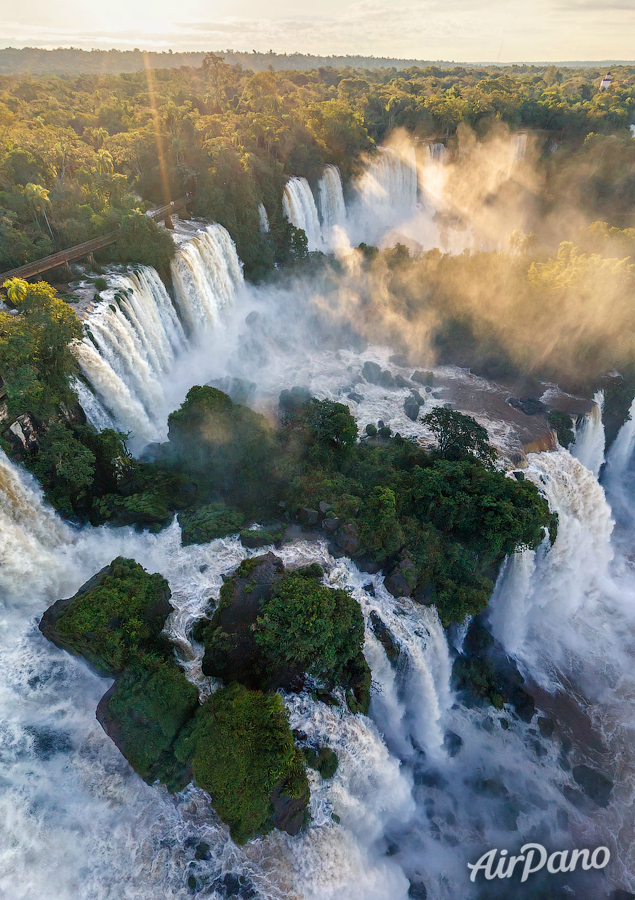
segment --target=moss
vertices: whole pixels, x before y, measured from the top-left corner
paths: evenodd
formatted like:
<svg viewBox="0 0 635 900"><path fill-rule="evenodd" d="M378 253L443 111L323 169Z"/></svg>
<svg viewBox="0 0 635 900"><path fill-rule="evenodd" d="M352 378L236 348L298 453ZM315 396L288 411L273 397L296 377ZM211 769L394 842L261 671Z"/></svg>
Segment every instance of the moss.
<svg viewBox="0 0 635 900"><path fill-rule="evenodd" d="M193 511L182 511L177 515L182 532L182 541L183 545L207 543L215 539L238 532L244 523L244 515L223 503L214 503L197 508Z"/></svg>
<svg viewBox="0 0 635 900"><path fill-rule="evenodd" d="M185 761L192 752L194 777L197 785L210 793L216 812L229 825L233 841L242 844L255 834L265 834L274 826L275 812L272 796L275 792L302 801L302 806L308 801L309 789L300 752L295 746L285 710L280 695L249 691L237 684L218 691L199 709L187 734L182 737L177 753Z"/></svg>
<svg viewBox="0 0 635 900"><path fill-rule="evenodd" d="M573 420L571 416L558 410L551 410L546 417L549 425L557 434L558 441L563 448L568 448L575 440L575 433L573 429Z"/></svg>
<svg viewBox="0 0 635 900"><path fill-rule="evenodd" d="M175 758L173 751L174 745L182 728L192 717L198 707L198 690L187 679L181 669L171 661L146 658L127 669L117 679L112 689L105 695L98 709L98 717L136 773L148 783L158 780L167 785L170 791L181 790L191 778L187 765Z"/></svg>
<svg viewBox="0 0 635 900"><path fill-rule="evenodd" d="M162 648L158 638L171 608L168 602L170 591L167 581L158 574L149 575L135 560L119 557L75 596L56 618L55 627L67 648L83 656L99 671L105 674L117 673L140 656L150 652L161 654Z"/></svg>
<svg viewBox="0 0 635 900"><path fill-rule="evenodd" d="M303 748L302 753L307 765L311 768L319 772L322 777L327 780L333 777L338 767L338 758L336 753L329 748L322 747L315 750L312 748Z"/></svg>

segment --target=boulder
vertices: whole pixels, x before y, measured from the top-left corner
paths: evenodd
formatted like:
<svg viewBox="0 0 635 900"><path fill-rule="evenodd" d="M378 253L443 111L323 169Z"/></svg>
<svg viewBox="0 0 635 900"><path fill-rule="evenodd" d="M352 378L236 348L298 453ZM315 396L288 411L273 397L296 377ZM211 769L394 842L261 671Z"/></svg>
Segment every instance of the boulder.
<svg viewBox="0 0 635 900"><path fill-rule="evenodd" d="M610 795L614 786L613 781L605 774L586 765L582 764L573 767L572 771L573 777L576 782L587 796L599 807L604 808L608 806Z"/></svg>
<svg viewBox="0 0 635 900"><path fill-rule="evenodd" d="M408 890L408 896L409 900L427 900L427 890L424 883L421 881L411 881Z"/></svg>
<svg viewBox="0 0 635 900"><path fill-rule="evenodd" d="M547 409L542 402L535 398L523 398L517 399L512 397L507 400L508 404L514 408L519 410L528 416L539 415L546 413Z"/></svg>
<svg viewBox="0 0 635 900"><path fill-rule="evenodd" d="M39 624L40 632L54 644L72 654L81 656L101 675L112 677L122 671L127 664L145 653L162 653L165 648L160 635L168 615L173 611L170 601L171 594L167 581L158 574L150 575L134 560L118 557L85 583L72 598L59 600L45 611Z"/></svg>
<svg viewBox="0 0 635 900"><path fill-rule="evenodd" d="M30 413L26 413L16 418L14 422L10 425L5 433L8 439L11 440L18 450L23 450L30 453L38 449L39 444L38 427L33 417Z"/></svg>
<svg viewBox="0 0 635 900"><path fill-rule="evenodd" d="M332 545L332 553L337 558L345 556L352 556L357 550L359 542L357 527L355 523L347 522L340 526L333 536Z"/></svg>
<svg viewBox="0 0 635 900"><path fill-rule="evenodd" d="M434 383L434 377L432 372L420 371L416 371L411 375L411 380L425 387L432 387Z"/></svg>
<svg viewBox="0 0 635 900"><path fill-rule="evenodd" d="M358 394L360 393L354 392L350 392L347 396L349 400L350 400L356 403L361 403L364 399L363 395Z"/></svg>
<svg viewBox="0 0 635 900"><path fill-rule="evenodd" d="M261 529L248 529L240 531L240 539L243 546L249 549L257 549L272 545L279 546L283 539L285 531L285 526L281 524L274 524Z"/></svg>
<svg viewBox="0 0 635 900"><path fill-rule="evenodd" d="M413 421L417 420L421 406L423 405L424 401L420 394L413 390L410 395L404 400L404 412L407 417Z"/></svg>
<svg viewBox="0 0 635 900"><path fill-rule="evenodd" d="M375 610L372 610L370 614L370 621L373 632L383 646L387 656L391 663L395 665L398 659L400 652L400 648L399 644L394 638L391 632Z"/></svg>
<svg viewBox="0 0 635 900"><path fill-rule="evenodd" d="M317 525L320 517L317 510L306 508L300 508L297 515L301 525L305 527L311 527Z"/></svg>
<svg viewBox="0 0 635 900"><path fill-rule="evenodd" d="M418 575L418 571L413 562L409 559L402 559L384 580L384 584L387 590L395 597L410 596L416 585Z"/></svg>
<svg viewBox="0 0 635 900"><path fill-rule="evenodd" d="M363 367L362 372L362 376L367 382L387 388L393 388L397 386L396 382L390 372L383 370L377 363L371 362L366 362Z"/></svg>

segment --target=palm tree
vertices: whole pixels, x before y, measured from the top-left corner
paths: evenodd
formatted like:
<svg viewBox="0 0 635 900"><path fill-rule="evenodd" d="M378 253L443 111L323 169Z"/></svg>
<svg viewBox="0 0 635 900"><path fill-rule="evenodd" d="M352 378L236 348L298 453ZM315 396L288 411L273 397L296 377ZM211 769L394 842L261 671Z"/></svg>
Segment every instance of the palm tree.
<svg viewBox="0 0 635 900"><path fill-rule="evenodd" d="M51 206L51 202L49 198L49 191L40 184L29 183L25 186L24 193L35 212L35 218L39 225L39 220L37 215L38 211L42 212L52 239L54 242L54 237L52 231L46 212L46 208Z"/></svg>
<svg viewBox="0 0 635 900"><path fill-rule="evenodd" d="M107 150L102 148L103 149L98 150L96 154L99 174L108 174L112 173L114 168L112 155Z"/></svg>

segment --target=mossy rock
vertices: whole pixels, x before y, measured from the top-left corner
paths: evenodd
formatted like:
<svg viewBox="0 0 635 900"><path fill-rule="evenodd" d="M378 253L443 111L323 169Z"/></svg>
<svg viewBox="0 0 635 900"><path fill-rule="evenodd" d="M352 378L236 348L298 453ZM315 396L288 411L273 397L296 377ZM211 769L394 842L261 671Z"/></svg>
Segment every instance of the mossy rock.
<svg viewBox="0 0 635 900"><path fill-rule="evenodd" d="M240 537L242 545L249 549L257 549L272 545L279 546L284 537L285 529L285 525L275 525L260 529L247 529L240 532Z"/></svg>
<svg viewBox="0 0 635 900"><path fill-rule="evenodd" d="M169 650L169 645L159 637L168 615L174 610L169 601L171 594L167 581L159 574L150 574L134 560L118 557L83 585L72 598L59 600L43 614L39 627L41 632L57 646L73 654L82 656L99 674L110 677L119 673L130 663L149 653L161 656Z"/></svg>
<svg viewBox="0 0 635 900"><path fill-rule="evenodd" d="M338 767L338 759L337 755L332 749L325 747L318 747L317 750L312 748L304 748L302 752L307 765L311 768L319 772L322 777L327 780L333 777Z"/></svg>
<svg viewBox="0 0 635 900"><path fill-rule="evenodd" d="M179 739L176 754L185 764L191 757L195 784L210 793L216 813L229 825L234 842L243 844L256 834L265 834L275 827L296 835L304 823L309 796L309 788L302 756L293 739L285 708L279 695L248 690L237 684L218 691L199 708L192 723Z"/></svg>
<svg viewBox="0 0 635 900"><path fill-rule="evenodd" d="M178 515L178 519L182 532L182 544L185 546L193 544L203 544L224 536L237 533L244 523L244 517L242 513L232 509L224 503L214 503L200 507L194 511L181 511Z"/></svg>
<svg viewBox="0 0 635 900"><path fill-rule="evenodd" d="M159 779L172 792L180 790L192 779L188 760L177 760L173 751L174 745L183 727L193 716L199 706L197 689L173 661L147 658L125 670L102 698L97 708L97 719L135 771L143 780L150 784Z"/></svg>

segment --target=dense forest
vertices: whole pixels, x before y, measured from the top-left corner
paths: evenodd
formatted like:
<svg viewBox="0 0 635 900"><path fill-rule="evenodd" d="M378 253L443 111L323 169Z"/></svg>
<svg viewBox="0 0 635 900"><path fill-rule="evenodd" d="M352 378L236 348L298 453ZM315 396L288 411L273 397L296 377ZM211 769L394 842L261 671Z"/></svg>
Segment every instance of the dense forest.
<svg viewBox="0 0 635 900"><path fill-rule="evenodd" d="M452 150L459 126L468 126L482 137L497 123L537 133L545 182L541 198L546 207L557 196L580 193L592 218L618 217L609 224L624 227L635 200L635 145L628 130L635 113L635 69L616 68L611 89L600 92L601 70L521 67L493 69L440 68L342 69L326 66L308 71L251 71L210 53L199 66L112 75L0 76L0 270L6 270L128 223L126 235L103 260L148 262L165 271L172 247L141 214L150 205L196 191L195 213L218 221L231 232L248 276L256 278L295 255L298 243L281 213L282 190L288 175L304 175L314 185L327 162L339 166L346 186L360 167L363 155L372 153L394 128L402 127L419 140L442 140ZM265 204L271 223L270 236L258 233L258 204ZM581 164L590 183L579 190ZM555 140L560 153L550 152Z"/></svg>

